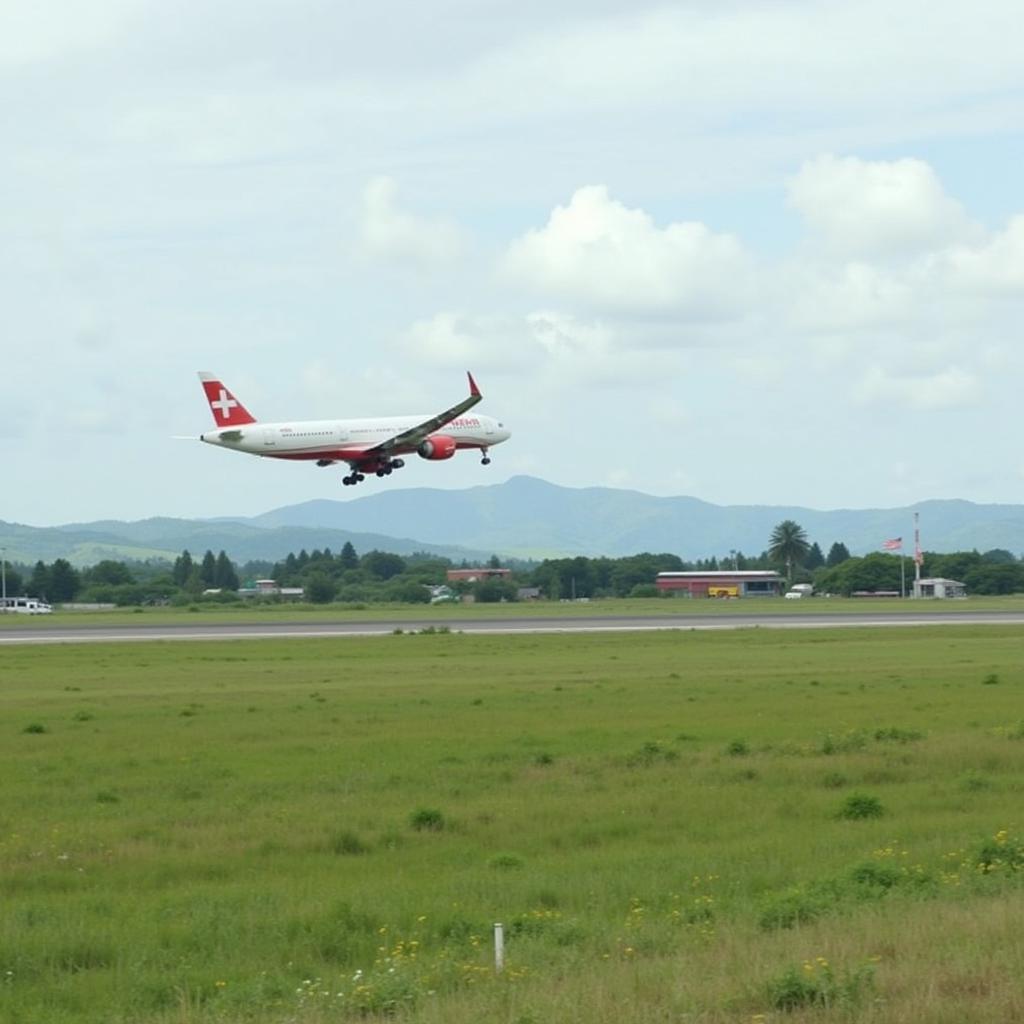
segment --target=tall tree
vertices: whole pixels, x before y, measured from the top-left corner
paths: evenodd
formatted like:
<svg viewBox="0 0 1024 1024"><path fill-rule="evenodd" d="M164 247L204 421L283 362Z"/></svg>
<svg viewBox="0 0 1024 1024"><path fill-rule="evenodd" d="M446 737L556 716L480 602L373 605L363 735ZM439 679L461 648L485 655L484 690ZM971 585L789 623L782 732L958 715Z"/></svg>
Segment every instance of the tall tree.
<svg viewBox="0 0 1024 1024"><path fill-rule="evenodd" d="M216 558L214 577L214 586L220 589L237 591L239 587L239 581L237 573L232 563L223 549Z"/></svg>
<svg viewBox="0 0 1024 1024"><path fill-rule="evenodd" d="M48 596L51 601L60 602L71 601L80 588L81 580L78 571L74 569L67 560L59 558L54 561L50 569L49 592Z"/></svg>
<svg viewBox="0 0 1024 1024"><path fill-rule="evenodd" d="M105 584L114 586L134 583L135 579L128 567L124 563L112 560L101 560L86 571L84 575L86 580L89 585Z"/></svg>
<svg viewBox="0 0 1024 1024"><path fill-rule="evenodd" d="M769 553L772 558L785 563L787 568L787 578L791 579L793 575L793 568L796 563L801 565L809 550L809 545L805 531L799 524L792 520L786 519L775 526L770 537Z"/></svg>
<svg viewBox="0 0 1024 1024"><path fill-rule="evenodd" d="M346 541L342 548L338 559L342 569L347 570L358 568L359 564L358 556L351 542Z"/></svg>
<svg viewBox="0 0 1024 1024"><path fill-rule="evenodd" d="M215 586L216 572L216 559L212 551L208 549L205 554L202 561L199 572L201 580L207 588L212 588Z"/></svg>
<svg viewBox="0 0 1024 1024"><path fill-rule="evenodd" d="M27 586L28 592L28 596L39 598L48 598L50 590L50 571L42 560L38 560L34 567Z"/></svg>
<svg viewBox="0 0 1024 1024"><path fill-rule="evenodd" d="M808 570L812 571L825 565L825 558L816 540L810 547L803 563L804 567Z"/></svg>
<svg viewBox="0 0 1024 1024"><path fill-rule="evenodd" d="M830 548L825 563L830 569L848 560L851 556L849 551L845 544L841 542L834 542Z"/></svg>
<svg viewBox="0 0 1024 1024"><path fill-rule="evenodd" d="M16 570L8 563L5 570L6 595L9 597L21 595L23 590L23 577L20 571Z"/></svg>
<svg viewBox="0 0 1024 1024"><path fill-rule="evenodd" d="M186 586L193 569L193 560L187 548L175 561L172 571L172 578L176 586L183 588Z"/></svg>

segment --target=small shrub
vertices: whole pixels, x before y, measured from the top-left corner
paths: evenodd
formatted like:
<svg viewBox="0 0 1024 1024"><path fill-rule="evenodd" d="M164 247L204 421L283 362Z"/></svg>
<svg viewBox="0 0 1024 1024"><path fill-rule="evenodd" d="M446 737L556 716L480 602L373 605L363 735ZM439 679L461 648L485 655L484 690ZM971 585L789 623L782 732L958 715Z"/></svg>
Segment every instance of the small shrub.
<svg viewBox="0 0 1024 1024"><path fill-rule="evenodd" d="M543 752L538 754L537 754L533 761L534 764L538 766L547 766L554 763L554 757L549 753Z"/></svg>
<svg viewBox="0 0 1024 1024"><path fill-rule="evenodd" d="M369 848L357 834L349 830L341 830L336 832L328 839L327 846L329 852L341 856L354 856L363 855L369 852Z"/></svg>
<svg viewBox="0 0 1024 1024"><path fill-rule="evenodd" d="M102 790L97 793L96 798L96 802L111 804L120 802L120 797L112 791L108 790Z"/></svg>
<svg viewBox="0 0 1024 1024"><path fill-rule="evenodd" d="M906 743L922 739L924 734L916 730L901 729L896 727L890 727L887 729L877 729L874 734L874 739L879 742L891 742Z"/></svg>
<svg viewBox="0 0 1024 1024"><path fill-rule="evenodd" d="M25 726L22 732L26 734L45 734L48 730L44 724L38 722L34 722Z"/></svg>
<svg viewBox="0 0 1024 1024"><path fill-rule="evenodd" d="M827 734L822 743L821 752L826 755L831 755L841 753L849 753L863 750L868 740L861 730L854 730L838 736Z"/></svg>
<svg viewBox="0 0 1024 1024"><path fill-rule="evenodd" d="M850 874L851 880L859 886L874 890L890 890L899 884L901 876L899 870L891 864L872 862L866 862L854 868Z"/></svg>
<svg viewBox="0 0 1024 1024"><path fill-rule="evenodd" d="M996 872L1016 872L1024 870L1024 840L1013 836L1005 829L1001 829L993 836L981 844L975 858L978 869L984 874Z"/></svg>
<svg viewBox="0 0 1024 1024"><path fill-rule="evenodd" d="M770 1005L776 1010L792 1010L805 1006L813 1005L819 1002L819 991L817 985L794 967L790 967L782 974L768 982L767 993Z"/></svg>
<svg viewBox="0 0 1024 1024"><path fill-rule="evenodd" d="M885 812L879 798L866 794L856 793L850 795L846 800L837 815L840 818L847 820L861 820L881 817Z"/></svg>
<svg viewBox="0 0 1024 1024"><path fill-rule="evenodd" d="M808 889L794 886L781 891L768 893L762 898L758 922L761 928L767 930L786 929L818 919L833 908L835 901L835 896L820 888Z"/></svg>
<svg viewBox="0 0 1024 1024"><path fill-rule="evenodd" d="M855 1007L873 987L873 966L867 963L851 971L843 971L837 975L824 957L818 957L804 962L802 969L791 967L778 977L769 981L767 987L767 996L772 1007L779 1010L790 1011L806 1007Z"/></svg>
<svg viewBox="0 0 1024 1024"><path fill-rule="evenodd" d="M961 788L968 792L978 792L990 789L994 786L990 778L973 771L969 771L960 778L959 784Z"/></svg>
<svg viewBox="0 0 1024 1024"><path fill-rule="evenodd" d="M730 756L747 756L750 752L749 747L745 741L741 739L737 739L730 742L726 749L726 753Z"/></svg>
<svg viewBox="0 0 1024 1024"><path fill-rule="evenodd" d="M663 757L665 752L660 744L654 741L646 741L639 750L627 756L626 761L627 766L632 767L647 767Z"/></svg>
<svg viewBox="0 0 1024 1024"><path fill-rule="evenodd" d="M990 673L982 679L982 685L995 685L999 683L999 676L995 673Z"/></svg>
<svg viewBox="0 0 1024 1024"><path fill-rule="evenodd" d="M510 853L500 853L491 857L488 862L488 866L493 869L506 871L513 870L517 870L523 867L524 863L523 859L518 855Z"/></svg>
<svg viewBox="0 0 1024 1024"><path fill-rule="evenodd" d="M441 831L447 826L444 817L440 810L433 808L419 808L410 815L410 823L413 829L420 831Z"/></svg>

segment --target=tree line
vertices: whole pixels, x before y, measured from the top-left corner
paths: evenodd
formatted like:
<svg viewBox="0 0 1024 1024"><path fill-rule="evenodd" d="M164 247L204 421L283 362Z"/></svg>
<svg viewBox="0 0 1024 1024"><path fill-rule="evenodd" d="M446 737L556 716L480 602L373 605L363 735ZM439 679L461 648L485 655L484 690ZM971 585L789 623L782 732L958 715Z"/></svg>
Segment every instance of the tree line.
<svg viewBox="0 0 1024 1024"><path fill-rule="evenodd" d="M818 592L847 596L858 591L900 591L901 556L884 552L852 557L845 543L834 541L826 554L796 523L787 519L773 530L767 549L756 557L732 550L725 556L687 561L672 553L644 553L616 558L579 556L531 561L490 559L485 567L508 569L499 577L449 583L446 571L469 565L426 552L404 556L376 549L359 555L349 542L336 554L328 548L292 553L280 561L252 560L238 567L223 550L216 555L208 549L200 559L185 549L172 563L159 560L140 562L105 559L85 569L75 569L66 558L27 566L7 563L7 594L26 594L56 603L79 602L131 605L238 601L241 583L252 586L257 578L271 579L280 587L303 588L305 599L317 603L429 602L445 586L455 598L468 594L482 602L515 601L525 589L553 600L659 596L655 581L660 571L777 570L791 583L810 582ZM974 595L1024 592L1024 562L1002 548L984 552L924 553L921 574L961 580ZM911 560L903 559L908 585L914 573Z"/></svg>
<svg viewBox="0 0 1024 1024"><path fill-rule="evenodd" d="M908 589L914 574L912 561L903 554L876 552L852 558L846 546L837 542L832 545L828 557L823 559L818 543L809 543L806 533L794 520L784 520L773 529L767 556L785 565L787 578L791 583L811 582L817 592L848 596L857 592L900 592L904 581ZM921 578L939 577L956 580L965 584L969 594L994 595L1024 592L1024 562L1005 549L992 549L982 553L977 551L945 553L926 552L922 554Z"/></svg>

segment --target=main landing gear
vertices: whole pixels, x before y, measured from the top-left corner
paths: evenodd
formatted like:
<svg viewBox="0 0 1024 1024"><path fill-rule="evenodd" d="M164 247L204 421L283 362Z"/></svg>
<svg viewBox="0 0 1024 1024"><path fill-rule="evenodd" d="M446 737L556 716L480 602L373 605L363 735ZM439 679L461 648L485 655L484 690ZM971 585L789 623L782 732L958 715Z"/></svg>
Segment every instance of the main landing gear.
<svg viewBox="0 0 1024 1024"><path fill-rule="evenodd" d="M491 459L489 456L487 448L480 449L482 453L481 464L484 465L488 465L491 463Z"/></svg>
<svg viewBox="0 0 1024 1024"><path fill-rule="evenodd" d="M376 476L380 478L390 475L393 471L401 468L405 465L404 460L397 458L380 464L373 470ZM342 478L342 483L347 486L351 486L363 481L365 478L366 474L360 471L358 467L353 466L352 471L350 474ZM368 471L372 467L366 467Z"/></svg>

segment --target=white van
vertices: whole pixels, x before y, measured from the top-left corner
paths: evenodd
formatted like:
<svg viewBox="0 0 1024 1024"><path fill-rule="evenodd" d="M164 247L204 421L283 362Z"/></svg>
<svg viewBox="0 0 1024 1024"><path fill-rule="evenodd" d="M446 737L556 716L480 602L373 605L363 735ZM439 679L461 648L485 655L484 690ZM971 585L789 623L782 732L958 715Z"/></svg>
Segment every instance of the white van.
<svg viewBox="0 0 1024 1024"><path fill-rule="evenodd" d="M25 597L10 597L0 600L0 612L12 612L32 615L37 614L52 614L52 607L44 601L35 598Z"/></svg>

